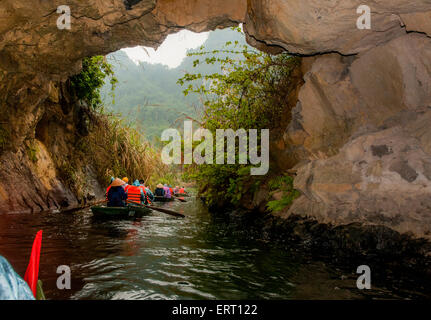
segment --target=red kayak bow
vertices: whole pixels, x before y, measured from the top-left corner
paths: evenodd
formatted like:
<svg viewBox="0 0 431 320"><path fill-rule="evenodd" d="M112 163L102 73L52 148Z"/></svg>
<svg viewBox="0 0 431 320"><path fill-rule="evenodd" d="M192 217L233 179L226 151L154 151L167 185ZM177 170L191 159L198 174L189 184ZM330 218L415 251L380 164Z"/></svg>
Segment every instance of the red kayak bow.
<svg viewBox="0 0 431 320"><path fill-rule="evenodd" d="M24 278L25 282L26 281L34 295L36 298L36 291L38 279L39 268L40 256L42 237L42 230L37 232L32 248L30 260Z"/></svg>

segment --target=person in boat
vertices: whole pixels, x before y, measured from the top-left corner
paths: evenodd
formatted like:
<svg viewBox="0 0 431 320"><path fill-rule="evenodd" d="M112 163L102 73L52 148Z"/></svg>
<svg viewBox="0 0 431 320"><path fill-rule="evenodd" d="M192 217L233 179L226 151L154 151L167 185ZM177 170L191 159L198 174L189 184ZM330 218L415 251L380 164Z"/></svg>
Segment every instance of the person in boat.
<svg viewBox="0 0 431 320"><path fill-rule="evenodd" d="M184 186L181 188L180 188L178 193L181 194L187 194L186 190L185 190Z"/></svg>
<svg viewBox="0 0 431 320"><path fill-rule="evenodd" d="M0 256L0 300L35 300L35 299L31 290L27 283L16 273L8 261L2 256Z"/></svg>
<svg viewBox="0 0 431 320"><path fill-rule="evenodd" d="M175 196L177 194L178 194L180 189L179 186L176 186L173 191L174 191Z"/></svg>
<svg viewBox="0 0 431 320"><path fill-rule="evenodd" d="M133 186L138 188L141 189L144 199L145 200L141 200L141 204L151 204L151 202L148 196L147 190L145 190L145 187L140 184L139 180L135 180L135 182L133 182Z"/></svg>
<svg viewBox="0 0 431 320"><path fill-rule="evenodd" d="M172 196L170 189L166 183L163 188L165 192L165 198L166 198L170 199Z"/></svg>
<svg viewBox="0 0 431 320"><path fill-rule="evenodd" d="M173 189L171 185L168 186L171 196L175 195L174 194L174 193Z"/></svg>
<svg viewBox="0 0 431 320"><path fill-rule="evenodd" d="M162 184L158 184L156 189L154 193L156 197L163 197L165 196L165 192L164 188Z"/></svg>
<svg viewBox="0 0 431 320"><path fill-rule="evenodd" d="M127 200L127 196L126 192L124 188L125 182L122 180L117 178L112 182L109 190L107 194L108 203L107 204L108 207L124 207L125 205L125 201Z"/></svg>
<svg viewBox="0 0 431 320"><path fill-rule="evenodd" d="M125 183L123 186L124 190L127 192L129 187L131 186L128 184L129 180L127 177L125 177L122 179Z"/></svg>
<svg viewBox="0 0 431 320"><path fill-rule="evenodd" d="M111 177L110 181L110 185L108 186L105 194L106 200L107 202L108 200L108 196L107 196L109 191L111 187L112 182L116 179L113 177Z"/></svg>
<svg viewBox="0 0 431 320"><path fill-rule="evenodd" d="M134 204L132 203L139 204L147 204L147 198L145 194L145 192L141 187L138 180L136 180L127 190L127 203L130 204Z"/></svg>
<svg viewBox="0 0 431 320"><path fill-rule="evenodd" d="M140 183L141 185L145 190L150 201L150 202L154 201L154 195L149 187L145 186L145 182L144 180L140 180Z"/></svg>

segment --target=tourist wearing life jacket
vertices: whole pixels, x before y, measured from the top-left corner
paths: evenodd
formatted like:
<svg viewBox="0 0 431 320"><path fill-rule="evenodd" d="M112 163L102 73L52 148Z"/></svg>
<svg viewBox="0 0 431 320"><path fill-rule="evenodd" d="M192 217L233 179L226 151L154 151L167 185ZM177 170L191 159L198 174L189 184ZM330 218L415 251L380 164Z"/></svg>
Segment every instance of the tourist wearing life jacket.
<svg viewBox="0 0 431 320"><path fill-rule="evenodd" d="M143 187L145 191L150 203L153 201L154 201L154 195L150 189L149 187L145 186L145 184L144 180L141 180L140 183L141 187Z"/></svg>
<svg viewBox="0 0 431 320"><path fill-rule="evenodd" d="M171 185L168 186L171 196L175 194L174 193L173 189Z"/></svg>
<svg viewBox="0 0 431 320"><path fill-rule="evenodd" d="M143 191L138 182L136 186L135 182L134 184L129 186L127 190L127 203L129 204L133 204L133 203L137 204L141 204L146 203L146 197Z"/></svg>
<svg viewBox="0 0 431 320"><path fill-rule="evenodd" d="M151 202L149 198L148 194L145 187L142 185L141 184L139 180L135 180L135 183L134 181L133 186L140 188L143 194L145 199L146 200L141 203L148 205L149 204L151 204Z"/></svg>
<svg viewBox="0 0 431 320"><path fill-rule="evenodd" d="M159 197L163 197L165 196L165 192L164 188L162 184L158 184L156 189L155 190L154 195L155 193L155 196Z"/></svg>
<svg viewBox="0 0 431 320"><path fill-rule="evenodd" d="M112 182L108 192L107 193L107 199L108 201L107 206L110 207L123 207L125 206L125 202L127 199L127 195L123 187L126 183L124 181L117 178Z"/></svg>
<svg viewBox="0 0 431 320"><path fill-rule="evenodd" d="M178 193L181 194L186 194L185 188L183 187L181 188L180 188Z"/></svg>
<svg viewBox="0 0 431 320"><path fill-rule="evenodd" d="M177 194L178 194L180 189L179 186L176 186L173 191L174 191L175 196Z"/></svg>

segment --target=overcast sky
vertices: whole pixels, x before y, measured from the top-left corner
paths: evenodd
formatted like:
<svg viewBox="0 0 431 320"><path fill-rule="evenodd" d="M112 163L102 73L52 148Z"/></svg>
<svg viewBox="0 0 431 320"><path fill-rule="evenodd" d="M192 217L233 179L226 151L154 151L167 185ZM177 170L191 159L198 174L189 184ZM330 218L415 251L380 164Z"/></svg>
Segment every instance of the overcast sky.
<svg viewBox="0 0 431 320"><path fill-rule="evenodd" d="M143 61L155 64L156 63L160 63L166 65L171 68L175 68L179 66L185 57L188 49L192 49L200 47L208 39L209 32L201 33L195 33L187 30L183 30L178 33L169 35L163 43L157 50L157 51L151 48L145 48L146 52L142 47L127 48L123 49L132 60L136 63Z"/></svg>

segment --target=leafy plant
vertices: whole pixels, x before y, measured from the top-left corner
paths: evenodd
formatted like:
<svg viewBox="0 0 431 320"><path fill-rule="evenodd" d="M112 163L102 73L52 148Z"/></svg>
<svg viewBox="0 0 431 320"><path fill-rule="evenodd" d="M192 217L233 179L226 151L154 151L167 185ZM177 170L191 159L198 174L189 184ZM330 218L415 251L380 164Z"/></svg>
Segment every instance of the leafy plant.
<svg viewBox="0 0 431 320"><path fill-rule="evenodd" d="M200 95L204 106L204 110L201 126L215 133L217 129L274 129L280 127L286 120L290 113L290 106L288 100L289 95L296 87L298 80L294 77L294 73L300 65L300 59L286 54L282 54L275 56L254 50L235 41L226 43L222 49L218 50L206 51L203 46L198 52L189 53L190 56L195 56L194 66L220 64L220 72L210 74L196 73L187 73L178 80L178 84L184 87L184 95L194 93ZM254 193L265 178L260 176L250 176L250 165L212 165L207 164L199 166L193 165L188 166L189 176L197 180L202 195L206 197L207 204L221 206L233 205L237 207L244 195Z"/></svg>
<svg viewBox="0 0 431 320"><path fill-rule="evenodd" d="M268 185L271 191L282 191L282 198L279 200L273 200L268 202L267 205L268 210L274 212L278 212L290 206L296 198L298 198L300 194L298 190L294 189L293 181L294 181L292 177L288 175L284 175L282 176L278 176L273 179L269 181Z"/></svg>
<svg viewBox="0 0 431 320"><path fill-rule="evenodd" d="M111 63L110 65L104 56L96 56L85 58L82 63L82 70L79 74L72 77L71 79L71 83L77 97L82 100L86 101L94 111L102 105L100 90L105 83L105 78L110 76L111 91L113 99L114 97L113 92L118 81L114 74Z"/></svg>

